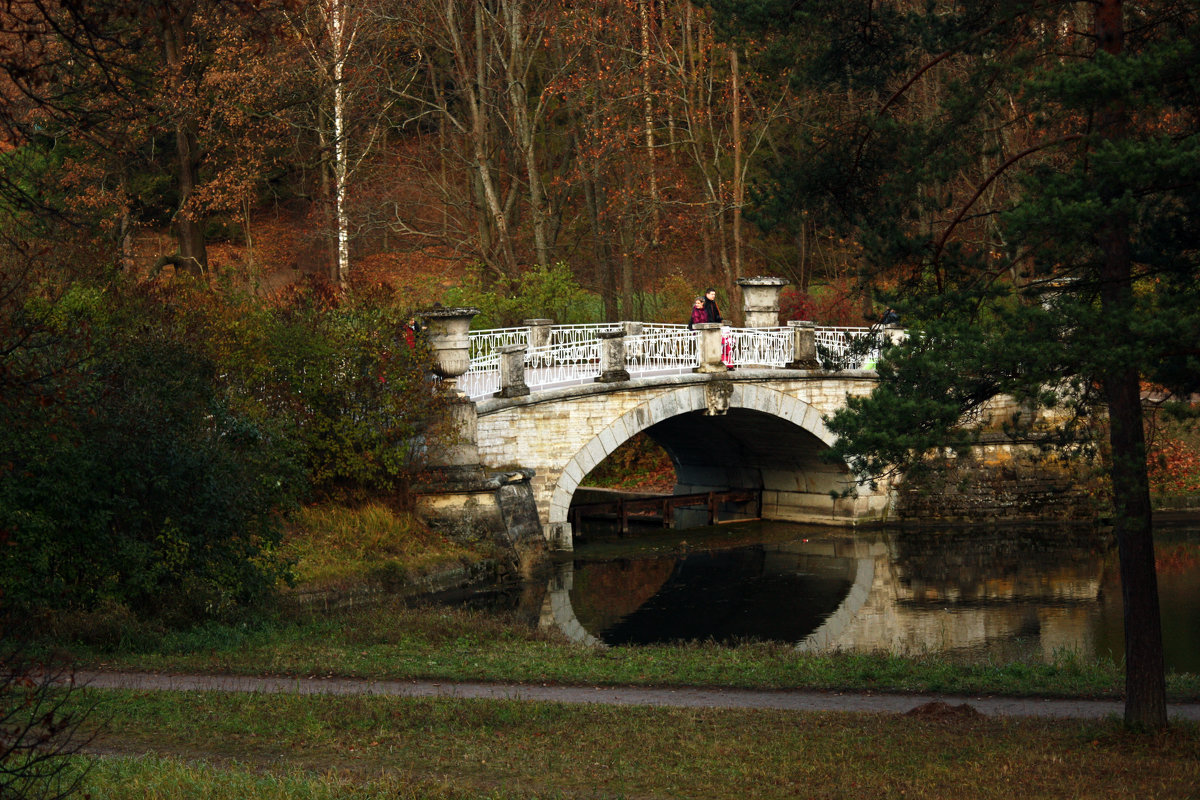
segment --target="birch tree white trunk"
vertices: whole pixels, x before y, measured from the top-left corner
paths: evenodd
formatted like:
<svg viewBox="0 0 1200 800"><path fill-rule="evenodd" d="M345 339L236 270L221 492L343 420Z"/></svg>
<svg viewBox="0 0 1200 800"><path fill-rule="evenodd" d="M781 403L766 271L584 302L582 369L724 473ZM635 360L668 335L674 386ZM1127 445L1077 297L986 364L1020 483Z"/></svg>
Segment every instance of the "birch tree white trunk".
<svg viewBox="0 0 1200 800"><path fill-rule="evenodd" d="M322 170L322 185L333 206L333 250L334 260L331 277L344 289L347 284L350 271L350 221L348 203L348 186L352 171L348 124L348 111L351 101L351 93L347 86L347 67L358 33L355 18L346 0L318 0L315 5L317 13L314 17L288 18L320 78L324 97L316 114L316 134L324 155L332 151L327 170Z"/></svg>
<svg viewBox="0 0 1200 800"><path fill-rule="evenodd" d="M648 189L652 215L652 243L657 245L661 226L655 159L654 117L653 98L651 92L651 66L650 25L647 7L647 0L639 0L638 6L641 43L641 67L643 106L643 120L649 185Z"/></svg>
<svg viewBox="0 0 1200 800"><path fill-rule="evenodd" d="M355 32L347 23L343 0L326 0L322 8L326 23L331 48L332 84L332 113L334 143L334 210L336 234L336 250L335 277L341 288L346 288L350 268L349 247L349 223L347 209L348 156L346 130L345 64L354 42Z"/></svg>

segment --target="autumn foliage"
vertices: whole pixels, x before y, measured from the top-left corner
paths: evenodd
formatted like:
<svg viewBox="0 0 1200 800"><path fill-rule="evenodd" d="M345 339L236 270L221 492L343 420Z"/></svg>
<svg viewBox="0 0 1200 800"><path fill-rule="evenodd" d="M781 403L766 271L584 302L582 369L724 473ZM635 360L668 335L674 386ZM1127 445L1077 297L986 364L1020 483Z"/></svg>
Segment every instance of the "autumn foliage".
<svg viewBox="0 0 1200 800"><path fill-rule="evenodd" d="M1165 495L1176 495L1200 492L1200 454L1194 445L1177 438L1164 438L1154 444L1149 454L1147 465L1152 489L1155 493Z"/></svg>

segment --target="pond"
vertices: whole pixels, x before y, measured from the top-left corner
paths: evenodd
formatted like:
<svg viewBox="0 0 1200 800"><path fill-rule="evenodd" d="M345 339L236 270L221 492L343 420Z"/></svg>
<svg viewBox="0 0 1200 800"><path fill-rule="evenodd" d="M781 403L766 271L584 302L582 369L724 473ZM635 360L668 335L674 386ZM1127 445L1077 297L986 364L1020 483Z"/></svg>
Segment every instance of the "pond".
<svg viewBox="0 0 1200 800"><path fill-rule="evenodd" d="M883 650L906 654L938 652L969 660L1051 657L1066 650L1085 656L1122 658L1123 628L1118 563L1111 534L1088 526L1036 526L994 529L885 530L862 532L778 523L748 522L682 531L651 530L620 540L584 544L556 565L547 603L554 624L576 639L617 644L641 644L685 640L789 642L807 650ZM1200 674L1200 520L1187 525L1157 528L1156 546L1167 668Z"/></svg>

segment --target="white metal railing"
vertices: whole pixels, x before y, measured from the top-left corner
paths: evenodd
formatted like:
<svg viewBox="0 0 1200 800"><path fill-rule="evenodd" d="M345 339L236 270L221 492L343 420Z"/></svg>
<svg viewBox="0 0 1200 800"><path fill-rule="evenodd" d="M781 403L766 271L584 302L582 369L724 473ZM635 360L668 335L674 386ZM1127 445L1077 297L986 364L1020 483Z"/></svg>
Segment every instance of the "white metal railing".
<svg viewBox="0 0 1200 800"><path fill-rule="evenodd" d="M819 361L825 366L837 369L853 369L865 367L872 368L879 358L881 347L881 338L879 332L875 329L863 327L851 328L817 327L815 331L815 339Z"/></svg>
<svg viewBox="0 0 1200 800"><path fill-rule="evenodd" d="M511 327L510 328L490 329L469 332L469 355L474 369L475 360L498 354L500 348L515 344L528 344L529 327Z"/></svg>
<svg viewBox="0 0 1200 800"><path fill-rule="evenodd" d="M458 379L458 387L473 399L489 396L499 391L501 387L500 362L500 354L498 349L478 358L472 358L467 373Z"/></svg>
<svg viewBox="0 0 1200 800"><path fill-rule="evenodd" d="M781 367L793 360L792 335L790 328L732 328L722 332L728 345L729 358L726 364L734 366L748 366L752 365L774 367Z"/></svg>
<svg viewBox="0 0 1200 800"><path fill-rule="evenodd" d="M568 346L588 343L598 341L597 334L602 331L611 330L620 326L620 323L585 324L559 325L550 327L549 338L547 344L551 346L560 345Z"/></svg>
<svg viewBox="0 0 1200 800"><path fill-rule="evenodd" d="M588 382L600 374L600 332L622 329L623 323L551 326L548 345L527 350L525 356L525 382L530 388ZM626 368L633 374L685 373L698 365L697 334L682 324L643 323L641 334L626 336ZM459 380L459 386L474 400L489 396L500 390L500 348L512 344L528 344L528 327L474 331L470 333L470 368ZM781 327L756 329L730 328L723 330L723 359L729 366L750 366L781 367L794 359L791 329ZM870 328L815 328L818 357L826 368L843 369L873 368L879 357L882 341L878 331Z"/></svg>
<svg viewBox="0 0 1200 800"><path fill-rule="evenodd" d="M589 381L600 374L600 343L598 337L589 340L569 341L562 344L545 346L527 351L525 359L525 383L530 389L551 385L566 385Z"/></svg>
<svg viewBox="0 0 1200 800"><path fill-rule="evenodd" d="M648 373L688 372L698 364L697 341L696 333L687 329L687 325L657 326L646 325L641 335L626 337L625 352L627 369L631 372Z"/></svg>

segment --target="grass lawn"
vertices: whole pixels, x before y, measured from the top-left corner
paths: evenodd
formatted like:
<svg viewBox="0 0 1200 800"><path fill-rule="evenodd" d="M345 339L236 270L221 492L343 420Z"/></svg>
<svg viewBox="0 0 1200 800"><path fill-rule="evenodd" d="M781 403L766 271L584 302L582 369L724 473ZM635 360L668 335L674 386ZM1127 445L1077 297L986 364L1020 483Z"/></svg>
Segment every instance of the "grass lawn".
<svg viewBox="0 0 1200 800"><path fill-rule="evenodd" d="M93 798L532 798L536 797L855 798L896 797L947 798L1079 797L1194 798L1200 783L1200 729L1187 724L1153 736L1128 733L1119 724L999 719L967 715L930 716L576 706L536 702L356 697L107 692L97 696L108 729L97 744L107 756L94 760L83 794Z"/></svg>

